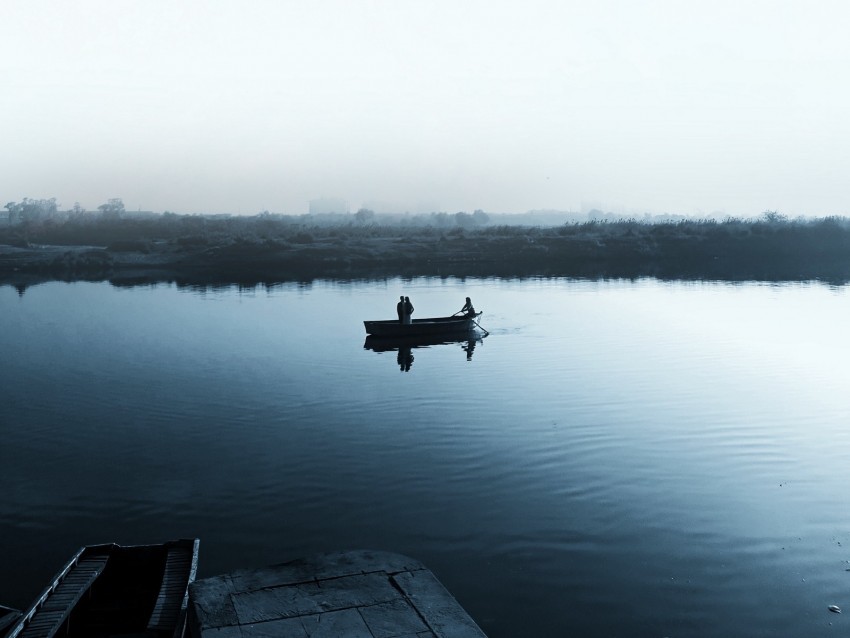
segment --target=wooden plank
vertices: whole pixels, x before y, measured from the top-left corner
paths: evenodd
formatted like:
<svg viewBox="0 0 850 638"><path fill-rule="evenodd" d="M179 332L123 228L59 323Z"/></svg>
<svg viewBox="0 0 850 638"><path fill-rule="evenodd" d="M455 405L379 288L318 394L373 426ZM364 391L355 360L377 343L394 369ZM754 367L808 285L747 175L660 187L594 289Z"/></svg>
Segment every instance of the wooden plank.
<svg viewBox="0 0 850 638"><path fill-rule="evenodd" d="M95 580L100 576L115 551L134 553L149 557L163 550L167 552L165 560L165 575L158 592L162 597L154 618L158 629L171 629L172 624L177 626L175 635L182 636L187 602L187 584L193 581L197 571L198 539L183 539L162 544L123 547L113 544L87 546L78 551L66 564L35 602L11 627L5 638L46 638L53 635L62 625L83 596L90 591Z"/></svg>
<svg viewBox="0 0 850 638"><path fill-rule="evenodd" d="M9 638L47 638L53 634L65 620L73 608L100 575L108 562L108 553L81 557L65 574L58 583L54 583L52 587L41 600L41 604L33 610L29 618L20 631L11 633Z"/></svg>
<svg viewBox="0 0 850 638"><path fill-rule="evenodd" d="M183 609L184 595L188 585L189 569L192 559L192 549L185 547L170 547L167 553L161 586L150 618L147 627L152 630L160 630L175 626Z"/></svg>

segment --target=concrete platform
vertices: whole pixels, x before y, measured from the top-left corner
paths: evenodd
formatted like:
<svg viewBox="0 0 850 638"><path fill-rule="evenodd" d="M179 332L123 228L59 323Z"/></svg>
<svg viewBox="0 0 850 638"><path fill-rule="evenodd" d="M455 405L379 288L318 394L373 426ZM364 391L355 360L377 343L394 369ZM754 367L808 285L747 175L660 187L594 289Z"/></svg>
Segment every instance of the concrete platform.
<svg viewBox="0 0 850 638"><path fill-rule="evenodd" d="M418 561L401 555L382 552L356 551L321 555L253 571L241 571L196 581L189 588L188 635L195 638L487 638L481 630L435 576Z"/></svg>

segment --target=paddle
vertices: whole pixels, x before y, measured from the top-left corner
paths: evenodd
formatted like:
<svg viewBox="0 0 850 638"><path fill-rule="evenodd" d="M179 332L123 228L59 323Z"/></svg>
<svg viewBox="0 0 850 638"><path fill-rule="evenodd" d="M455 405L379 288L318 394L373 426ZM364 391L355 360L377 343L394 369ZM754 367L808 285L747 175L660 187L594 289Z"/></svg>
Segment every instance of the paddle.
<svg viewBox="0 0 850 638"><path fill-rule="evenodd" d="M473 323L481 329L485 333L484 335L485 337L489 335L489 331L488 331L481 326L475 319L472 319ZM484 313L482 311L479 315Z"/></svg>
<svg viewBox="0 0 850 638"><path fill-rule="evenodd" d="M489 331L488 331L481 326L474 318L471 318L472 322L480 329L485 333L484 337L485 336L489 335ZM463 308L453 314L452 317L456 316L462 312L464 312ZM477 316L479 316L484 313L483 312L479 312Z"/></svg>

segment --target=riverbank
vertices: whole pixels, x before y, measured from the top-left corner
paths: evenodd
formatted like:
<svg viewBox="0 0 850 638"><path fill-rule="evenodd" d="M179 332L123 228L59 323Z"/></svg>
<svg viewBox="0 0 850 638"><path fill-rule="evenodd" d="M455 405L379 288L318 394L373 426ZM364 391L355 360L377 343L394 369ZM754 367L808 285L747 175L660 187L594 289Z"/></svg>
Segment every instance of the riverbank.
<svg viewBox="0 0 850 638"><path fill-rule="evenodd" d="M164 281L192 284L227 283L256 284L324 278L368 279L401 276L490 276L507 277L552 276L695 279L790 281L818 279L838 283L850 282L850 226L846 220L832 218L805 222L778 220L646 224L628 221L577 224L548 228L506 226L469 229L333 226L297 227L287 224L241 222L238 233L209 223L200 228L148 226L117 221L91 226L88 234L72 229L0 233L0 283L20 286L48 280L108 280L118 285Z"/></svg>

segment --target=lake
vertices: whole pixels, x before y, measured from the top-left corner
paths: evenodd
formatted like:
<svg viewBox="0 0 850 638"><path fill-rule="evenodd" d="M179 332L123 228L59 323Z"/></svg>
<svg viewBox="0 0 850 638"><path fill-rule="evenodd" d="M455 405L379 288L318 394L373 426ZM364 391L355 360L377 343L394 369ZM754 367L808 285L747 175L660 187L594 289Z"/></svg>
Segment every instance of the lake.
<svg viewBox="0 0 850 638"><path fill-rule="evenodd" d="M250 288L191 288L167 284L122 288L105 283L47 283L20 294L11 286L0 287L0 602L25 608L80 545L103 542L144 543L196 536L201 539L199 577L290 560L315 552L365 548L408 553L430 567L491 638L511 636L832 636L850 629L850 614L830 613L829 604L850 609L850 370L849 289L812 282L781 284L625 280L424 278L411 280L329 281ZM488 336L401 352L366 349L363 319L393 318L399 294L410 295L417 317L451 314L471 295Z"/></svg>

